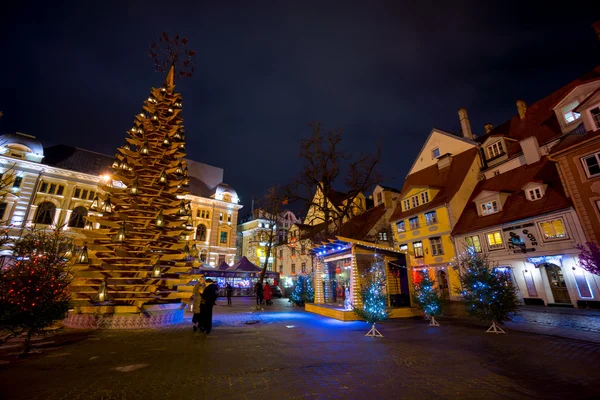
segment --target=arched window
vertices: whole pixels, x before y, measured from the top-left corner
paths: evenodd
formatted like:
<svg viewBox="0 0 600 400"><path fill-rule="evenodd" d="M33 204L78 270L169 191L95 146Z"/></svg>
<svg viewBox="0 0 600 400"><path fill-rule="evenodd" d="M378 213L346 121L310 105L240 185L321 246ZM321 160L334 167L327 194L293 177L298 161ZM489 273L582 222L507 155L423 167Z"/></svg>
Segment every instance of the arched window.
<svg viewBox="0 0 600 400"><path fill-rule="evenodd" d="M87 215L87 210L84 206L80 206L78 207L77 207L73 210L70 218L68 224L69 227L78 228L83 228L85 225L85 218Z"/></svg>
<svg viewBox="0 0 600 400"><path fill-rule="evenodd" d="M44 224L48 225L52 224L55 214L56 210L56 206L49 202L42 202L38 207L35 215L34 222L36 224Z"/></svg>
<svg viewBox="0 0 600 400"><path fill-rule="evenodd" d="M196 240L201 241L205 241L206 239L207 229L205 225L201 224L199 225L198 225L196 233Z"/></svg>
<svg viewBox="0 0 600 400"><path fill-rule="evenodd" d="M203 263L205 263L207 259L207 253L205 249L203 249L200 254L200 261Z"/></svg>

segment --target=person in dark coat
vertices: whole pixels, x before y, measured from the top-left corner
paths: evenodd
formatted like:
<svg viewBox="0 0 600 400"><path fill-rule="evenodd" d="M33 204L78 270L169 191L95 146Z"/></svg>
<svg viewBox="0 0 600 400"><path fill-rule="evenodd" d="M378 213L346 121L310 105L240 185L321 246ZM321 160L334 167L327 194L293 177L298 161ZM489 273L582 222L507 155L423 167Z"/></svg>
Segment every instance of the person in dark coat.
<svg viewBox="0 0 600 400"><path fill-rule="evenodd" d="M226 289L227 303L230 307L232 304L231 298L232 296L233 290L232 286L228 283L227 282Z"/></svg>
<svg viewBox="0 0 600 400"><path fill-rule="evenodd" d="M216 284L209 278L205 280L207 285L202 293L201 313L200 317L201 323L200 321L201 328L206 334L210 333L212 328L212 310L218 296L218 288Z"/></svg>
<svg viewBox="0 0 600 400"><path fill-rule="evenodd" d="M258 310L261 308L263 300L263 287L261 283L260 282L256 282L254 289L255 289L256 297L256 304L257 302L256 309Z"/></svg>

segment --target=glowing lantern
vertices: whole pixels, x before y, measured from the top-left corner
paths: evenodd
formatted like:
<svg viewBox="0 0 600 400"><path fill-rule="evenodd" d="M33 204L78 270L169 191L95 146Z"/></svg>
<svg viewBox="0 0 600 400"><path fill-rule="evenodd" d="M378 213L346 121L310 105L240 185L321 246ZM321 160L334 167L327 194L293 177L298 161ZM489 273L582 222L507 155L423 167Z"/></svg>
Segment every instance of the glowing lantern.
<svg viewBox="0 0 600 400"><path fill-rule="evenodd" d="M164 217L162 211L163 210L160 210L156 220L156 226L160 228L164 227L165 225Z"/></svg>
<svg viewBox="0 0 600 400"><path fill-rule="evenodd" d="M163 170L160 175L159 180L160 183L166 184L167 182L167 175L165 170Z"/></svg>
<svg viewBox="0 0 600 400"><path fill-rule="evenodd" d="M113 206L110 200L110 196L108 196L102 205L101 211L107 213L112 213L113 209Z"/></svg>
<svg viewBox="0 0 600 400"><path fill-rule="evenodd" d="M113 238L112 241L116 243L120 243L124 242L125 238L125 228L124 224L121 224L121 226L118 231Z"/></svg>
<svg viewBox="0 0 600 400"><path fill-rule="evenodd" d="M137 195L138 193L138 177L136 176L129 190L130 194L133 195Z"/></svg>
<svg viewBox="0 0 600 400"><path fill-rule="evenodd" d="M161 268L159 264L155 264L157 265L154 265L152 273L152 277L157 278L161 277Z"/></svg>
<svg viewBox="0 0 600 400"><path fill-rule="evenodd" d="M146 138L143 144L140 149L140 154L144 156L148 155L149 153L149 145L147 140Z"/></svg>
<svg viewBox="0 0 600 400"><path fill-rule="evenodd" d="M82 264L89 264L89 262L88 251L87 246L84 246L81 251L77 258L77 263Z"/></svg>

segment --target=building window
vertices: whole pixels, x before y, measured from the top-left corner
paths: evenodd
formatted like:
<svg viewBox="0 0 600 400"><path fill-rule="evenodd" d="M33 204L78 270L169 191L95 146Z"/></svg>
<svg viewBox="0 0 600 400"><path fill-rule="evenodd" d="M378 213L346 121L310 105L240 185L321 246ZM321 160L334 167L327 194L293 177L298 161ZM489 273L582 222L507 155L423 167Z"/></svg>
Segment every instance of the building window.
<svg viewBox="0 0 600 400"><path fill-rule="evenodd" d="M412 208L419 206L419 196L413 196L411 199Z"/></svg>
<svg viewBox="0 0 600 400"><path fill-rule="evenodd" d="M293 249L292 247L291 252L292 257L295 257L296 253L296 249L294 247Z"/></svg>
<svg viewBox="0 0 600 400"><path fill-rule="evenodd" d="M199 210L196 210L196 218L201 218L201 210L197 209Z"/></svg>
<svg viewBox="0 0 600 400"><path fill-rule="evenodd" d="M410 209L411 208L410 205L410 201L411 200L407 199L403 201L403 207L405 211Z"/></svg>
<svg viewBox="0 0 600 400"><path fill-rule="evenodd" d="M466 243L468 248L474 251L479 253L482 252L480 241L478 235L473 235L475 236L469 236L465 238Z"/></svg>
<svg viewBox="0 0 600 400"><path fill-rule="evenodd" d="M13 183L13 188L20 188L20 187L22 183L23 178L19 176L16 176Z"/></svg>
<svg viewBox="0 0 600 400"><path fill-rule="evenodd" d="M40 187L39 192L44 193L46 193L48 189L48 183L44 182L43 181Z"/></svg>
<svg viewBox="0 0 600 400"><path fill-rule="evenodd" d="M293 274L297 273L296 272L295 264L293 262L291 265L291 273Z"/></svg>
<svg viewBox="0 0 600 400"><path fill-rule="evenodd" d="M428 193L427 191L420 193L421 200L421 204L425 204L425 203L429 202L429 198Z"/></svg>
<svg viewBox="0 0 600 400"><path fill-rule="evenodd" d="M279 266L279 273L283 273L283 266L281 263Z"/></svg>
<svg viewBox="0 0 600 400"><path fill-rule="evenodd" d="M68 224L69 227L78 228L84 228L85 224L85 218L87 215L87 210L85 207L79 206L81 207L76 207L72 212Z"/></svg>
<svg viewBox="0 0 600 400"><path fill-rule="evenodd" d="M534 201L542 198L542 192L540 188L538 188L540 187L528 190L528 197L530 201Z"/></svg>
<svg viewBox="0 0 600 400"><path fill-rule="evenodd" d="M378 205L382 203L382 194L380 191L377 195L377 203Z"/></svg>
<svg viewBox="0 0 600 400"><path fill-rule="evenodd" d="M301 271L302 273L306 273L306 264L304 261L301 265Z"/></svg>
<svg viewBox="0 0 600 400"><path fill-rule="evenodd" d="M435 159L439 157L440 156L440 152L439 147L438 149L437 147L432 150L432 158Z"/></svg>
<svg viewBox="0 0 600 400"><path fill-rule="evenodd" d="M586 169L587 174L589 178L596 176L600 174L600 153L596 153L582 158L583 165Z"/></svg>
<svg viewBox="0 0 600 400"><path fill-rule="evenodd" d="M596 127L596 129L600 129L600 107L593 108L595 109L590 110L591 115Z"/></svg>
<svg viewBox="0 0 600 400"><path fill-rule="evenodd" d="M415 218L410 218L409 220L410 230L419 228L419 221L418 217L413 217Z"/></svg>
<svg viewBox="0 0 600 400"><path fill-rule="evenodd" d="M426 213L425 214L426 224L429 225L437 224L438 223L437 216L436 212L434 211Z"/></svg>
<svg viewBox="0 0 600 400"><path fill-rule="evenodd" d="M223 221L223 214L221 211L219 214L219 220L222 221Z"/></svg>
<svg viewBox="0 0 600 400"><path fill-rule="evenodd" d="M402 244L399 246L399 250L403 252L407 252L408 250L408 245L406 244Z"/></svg>
<svg viewBox="0 0 600 400"><path fill-rule="evenodd" d="M301 246L301 255L305 255L306 249L305 245L303 243Z"/></svg>
<svg viewBox="0 0 600 400"><path fill-rule="evenodd" d="M218 258L218 263L219 265L225 262L225 255L219 255Z"/></svg>
<svg viewBox="0 0 600 400"><path fill-rule="evenodd" d="M414 252L416 258L420 258L423 257L423 251L422 242L420 241L416 242L413 242L413 246Z"/></svg>
<svg viewBox="0 0 600 400"><path fill-rule="evenodd" d="M432 253L433 256L436 256L443 255L443 251L442 242L440 237L434 237L429 239Z"/></svg>
<svg viewBox="0 0 600 400"><path fill-rule="evenodd" d="M231 218L232 218L231 214L228 214L228 222L231 223Z"/></svg>
<svg viewBox="0 0 600 400"><path fill-rule="evenodd" d="M500 230L495 232L489 233L487 235L488 244L490 249L496 249L501 248L503 247L503 243L501 234Z"/></svg>
<svg viewBox="0 0 600 400"><path fill-rule="evenodd" d="M7 204L8 203L0 203L0 221L3 221L5 212L6 212Z"/></svg>
<svg viewBox="0 0 600 400"><path fill-rule="evenodd" d="M57 189L56 195L57 194L58 196L62 196L64 191L64 187L63 185L59 185Z"/></svg>
<svg viewBox="0 0 600 400"><path fill-rule="evenodd" d="M37 208L34 220L34 224L43 224L48 225L52 224L56 212L56 208L53 203L47 202L43 202Z"/></svg>
<svg viewBox="0 0 600 400"><path fill-rule="evenodd" d="M503 150L501 141L498 141L486 147L487 157L489 159L491 159L500 155L503 153Z"/></svg>
<svg viewBox="0 0 600 400"><path fill-rule="evenodd" d="M387 238L387 232L380 232L379 231L378 236L379 241L385 241L389 240Z"/></svg>
<svg viewBox="0 0 600 400"><path fill-rule="evenodd" d="M561 108L561 111L563 115L565 122L568 124L580 118L580 114L572 110L577 107L580 103L576 100Z"/></svg>
<svg viewBox="0 0 600 400"><path fill-rule="evenodd" d="M283 258L283 251L281 248L279 251L279 258Z"/></svg>
<svg viewBox="0 0 600 400"><path fill-rule="evenodd" d="M397 231L397 232L401 233L406 231L405 225L405 221L403 220L396 223Z"/></svg>
<svg viewBox="0 0 600 400"><path fill-rule="evenodd" d="M220 234L220 243L223 244L227 244L228 234L227 232L222 231Z"/></svg>
<svg viewBox="0 0 600 400"><path fill-rule="evenodd" d="M566 238L567 237L566 233L562 219L553 220L540 223L541 229L544 236L544 239L549 240Z"/></svg>
<svg viewBox="0 0 600 400"><path fill-rule="evenodd" d="M206 241L207 231L207 229L205 225L201 224L199 224L196 230L196 240L199 241Z"/></svg>
<svg viewBox="0 0 600 400"><path fill-rule="evenodd" d="M479 206L481 206L482 215L487 215L495 213L499 212L498 211L497 203L494 199L494 201L483 203Z"/></svg>

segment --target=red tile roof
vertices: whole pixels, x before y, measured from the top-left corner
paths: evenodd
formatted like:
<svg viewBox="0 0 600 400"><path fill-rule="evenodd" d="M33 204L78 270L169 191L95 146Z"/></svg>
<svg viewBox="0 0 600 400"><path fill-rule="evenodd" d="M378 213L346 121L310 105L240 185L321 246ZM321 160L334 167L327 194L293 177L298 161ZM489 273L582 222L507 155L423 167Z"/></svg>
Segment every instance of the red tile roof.
<svg viewBox="0 0 600 400"><path fill-rule="evenodd" d="M509 120L493 129L490 133L476 139L482 143L493 135L498 135L507 136L520 141L531 136L536 136L540 145L550 140L562 135L562 133L559 122L553 109L560 101L579 85L600 79L600 66L590 71L545 97L528 106L527 107L525 118L521 120L518 114L514 116ZM521 151L519 146L511 146L508 151L509 156Z"/></svg>
<svg viewBox="0 0 600 400"><path fill-rule="evenodd" d="M420 206L406 211L402 211L401 202L398 203L394 212L389 221L394 222L405 218L439 206L450 201L460 188L464 179L472 165L474 161L478 156L478 148L473 148L458 154L454 156L450 166L439 170L437 164L411 174L406 178L402 191L403 197L412 186L425 186L440 189L437 195L429 202Z"/></svg>
<svg viewBox="0 0 600 400"><path fill-rule="evenodd" d="M537 163L522 166L486 180L479 182L453 230L452 235L457 235L507 223L571 207L571 202L565 195L556 167L553 163L545 157ZM510 194L507 198L500 212L485 216L478 216L476 205L473 201L482 191L503 192ZM527 200L522 189L528 182L540 181L547 185L544 196L540 200L532 201Z"/></svg>

